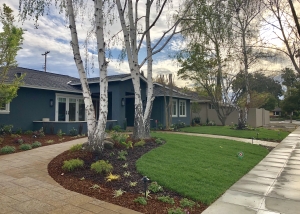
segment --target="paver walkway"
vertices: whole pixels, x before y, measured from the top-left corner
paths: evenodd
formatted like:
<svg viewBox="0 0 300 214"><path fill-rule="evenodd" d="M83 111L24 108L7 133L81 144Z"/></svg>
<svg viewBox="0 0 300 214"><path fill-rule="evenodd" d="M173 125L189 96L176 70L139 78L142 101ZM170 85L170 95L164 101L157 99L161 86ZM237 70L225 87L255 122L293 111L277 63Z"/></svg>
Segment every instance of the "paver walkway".
<svg viewBox="0 0 300 214"><path fill-rule="evenodd" d="M254 144L267 146L271 147L275 147L279 144L278 143L266 141L258 140L254 139L254 140L251 139L241 138L226 136L217 135L203 134L192 133L182 132L172 132L164 131L163 133L177 134L193 136L199 136L203 137L216 138L232 140L248 143L252 143Z"/></svg>
<svg viewBox="0 0 300 214"><path fill-rule="evenodd" d="M78 193L67 190L62 187L57 183L48 175L47 168L48 163L57 155L70 148L72 145L84 142L87 139L79 139L68 142L39 148L24 152L0 156L0 213L11 214L18 214L22 213L31 214L47 213L54 214L74 214L78 213L83 214L91 214L95 213L106 214L140 214L138 212L89 197Z"/></svg>
<svg viewBox="0 0 300 214"><path fill-rule="evenodd" d="M215 202L202 213L204 214L287 214L295 214L300 213L300 127L290 134L257 165L247 174L232 186Z"/></svg>

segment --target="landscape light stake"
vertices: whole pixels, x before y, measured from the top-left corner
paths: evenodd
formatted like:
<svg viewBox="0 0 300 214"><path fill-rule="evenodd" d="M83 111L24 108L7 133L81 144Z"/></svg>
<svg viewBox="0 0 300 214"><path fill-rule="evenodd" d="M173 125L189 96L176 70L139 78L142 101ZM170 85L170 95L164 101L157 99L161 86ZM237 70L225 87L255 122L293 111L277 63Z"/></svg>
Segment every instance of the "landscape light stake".
<svg viewBox="0 0 300 214"><path fill-rule="evenodd" d="M148 196L146 195L147 193L146 194L147 188L147 183L151 180L146 177L148 176L144 176L141 180L144 182L144 186L145 198Z"/></svg>

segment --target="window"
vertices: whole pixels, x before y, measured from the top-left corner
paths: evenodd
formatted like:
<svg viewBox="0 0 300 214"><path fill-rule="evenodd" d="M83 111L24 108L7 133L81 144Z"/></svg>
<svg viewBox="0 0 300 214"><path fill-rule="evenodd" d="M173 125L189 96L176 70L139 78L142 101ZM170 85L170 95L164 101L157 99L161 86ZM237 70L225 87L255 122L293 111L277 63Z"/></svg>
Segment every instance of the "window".
<svg viewBox="0 0 300 214"><path fill-rule="evenodd" d="M10 112L10 103L6 103L8 104L4 104L0 105L0 114L9 114Z"/></svg>
<svg viewBox="0 0 300 214"><path fill-rule="evenodd" d="M78 95L58 94L56 94L56 101L55 110L56 114L55 117L55 121L85 121L85 116L86 118L85 111L85 107L84 102L82 96Z"/></svg>
<svg viewBox="0 0 300 214"><path fill-rule="evenodd" d="M215 109L214 106L215 105L209 104L209 109Z"/></svg>
<svg viewBox="0 0 300 214"><path fill-rule="evenodd" d="M184 100L180 100L179 103L179 116L182 117L186 117L186 101Z"/></svg>
<svg viewBox="0 0 300 214"><path fill-rule="evenodd" d="M177 100L172 100L172 117L177 117Z"/></svg>

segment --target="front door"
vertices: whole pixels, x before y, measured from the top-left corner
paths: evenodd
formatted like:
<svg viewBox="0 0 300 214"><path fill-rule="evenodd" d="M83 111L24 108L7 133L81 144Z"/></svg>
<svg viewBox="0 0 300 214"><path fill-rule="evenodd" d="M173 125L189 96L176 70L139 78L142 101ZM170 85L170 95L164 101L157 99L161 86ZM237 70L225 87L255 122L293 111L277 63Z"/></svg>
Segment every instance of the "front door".
<svg viewBox="0 0 300 214"><path fill-rule="evenodd" d="M86 118L85 111L85 107L83 99L79 99L80 96L74 97L76 96L69 96L69 98L66 94L65 96L57 96L56 99L57 100L56 107L56 121L85 121L85 116Z"/></svg>

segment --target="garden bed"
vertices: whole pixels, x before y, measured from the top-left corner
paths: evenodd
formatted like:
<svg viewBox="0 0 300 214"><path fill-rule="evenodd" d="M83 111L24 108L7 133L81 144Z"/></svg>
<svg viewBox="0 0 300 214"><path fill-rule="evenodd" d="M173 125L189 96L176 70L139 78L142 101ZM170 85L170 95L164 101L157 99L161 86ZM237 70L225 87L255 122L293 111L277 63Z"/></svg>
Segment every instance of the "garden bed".
<svg viewBox="0 0 300 214"><path fill-rule="evenodd" d="M137 172L135 164L136 162L142 155L159 146L154 140L150 140L143 146L126 149L119 146L115 147L112 149L105 149L102 155L97 157L91 153L85 152L81 150L73 152L69 151L66 151L53 159L48 166L48 171L51 177L60 184L67 189L105 201L144 213L151 214L162 214L167 213L173 208L179 208L181 203L182 210L186 210L186 213L193 214L200 213L207 208L207 205L196 203L190 209L188 206L182 207L185 204L191 205L192 202L175 192L163 188L163 190L156 193L151 191L150 195L147 199L147 205L143 205L138 202L134 202L135 199L144 196L144 184L142 180L143 176ZM90 169L91 164L98 160L104 160L110 163L113 167L112 174L121 176L119 179L111 181L107 181L105 174L99 174L91 170ZM84 167L76 170L71 173L61 169L64 161L78 158L84 161ZM174 204L171 204L157 200L161 196L168 196L174 199ZM127 150L126 160L119 160L119 152ZM116 197L116 190L121 190L125 192L120 196ZM137 182L135 186L129 186L132 182Z"/></svg>

